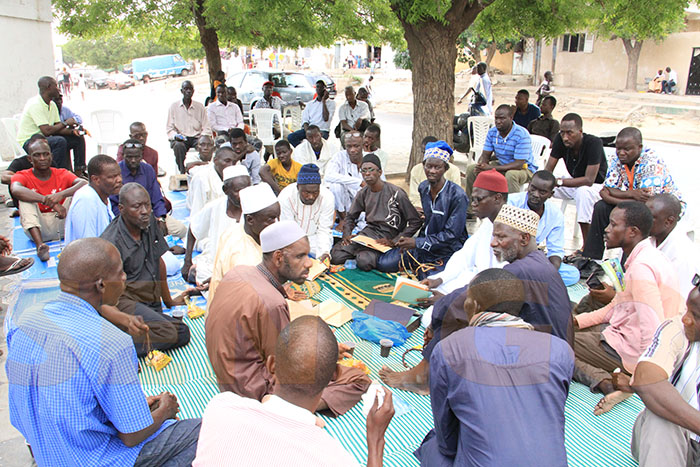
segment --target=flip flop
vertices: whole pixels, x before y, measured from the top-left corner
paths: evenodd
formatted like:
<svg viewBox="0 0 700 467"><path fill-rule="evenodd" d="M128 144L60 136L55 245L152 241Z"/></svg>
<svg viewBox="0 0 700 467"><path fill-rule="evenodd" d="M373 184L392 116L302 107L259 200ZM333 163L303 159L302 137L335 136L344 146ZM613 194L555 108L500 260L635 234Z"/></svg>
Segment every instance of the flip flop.
<svg viewBox="0 0 700 467"><path fill-rule="evenodd" d="M0 271L0 276L5 276L19 273L24 271L31 267L34 263L34 258L17 258L17 260L11 264L8 268L3 271ZM26 259L26 262L22 265L19 264Z"/></svg>

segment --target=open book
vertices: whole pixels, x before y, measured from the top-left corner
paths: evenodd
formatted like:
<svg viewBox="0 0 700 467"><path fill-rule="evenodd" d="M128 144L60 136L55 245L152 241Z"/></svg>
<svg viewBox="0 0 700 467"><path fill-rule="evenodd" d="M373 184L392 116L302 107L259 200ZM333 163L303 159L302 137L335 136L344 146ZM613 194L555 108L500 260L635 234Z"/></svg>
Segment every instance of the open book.
<svg viewBox="0 0 700 467"><path fill-rule="evenodd" d="M316 259L312 259L312 265L309 271L307 280L312 281L316 280L319 276L325 272L328 268L324 263Z"/></svg>
<svg viewBox="0 0 700 467"><path fill-rule="evenodd" d="M431 297L432 293L428 287L420 283L410 279L402 277L397 277L392 297L392 300L396 300L410 304L417 304L419 299Z"/></svg>
<svg viewBox="0 0 700 467"><path fill-rule="evenodd" d="M357 235L353 237L350 240L361 245L374 249L383 253L387 252L387 251L391 250L391 247L379 244L376 240L371 238L364 235Z"/></svg>
<svg viewBox="0 0 700 467"><path fill-rule="evenodd" d="M320 316L329 326L339 327L346 323L352 319L352 310L343 304L330 300L315 304L309 300L296 301L287 300L290 314L290 322L298 317L307 315Z"/></svg>

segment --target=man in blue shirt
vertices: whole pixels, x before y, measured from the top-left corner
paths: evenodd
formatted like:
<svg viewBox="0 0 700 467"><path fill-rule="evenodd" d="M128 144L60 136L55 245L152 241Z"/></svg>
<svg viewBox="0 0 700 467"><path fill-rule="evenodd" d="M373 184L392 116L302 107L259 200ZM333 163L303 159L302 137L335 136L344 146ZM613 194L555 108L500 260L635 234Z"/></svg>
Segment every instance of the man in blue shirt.
<svg viewBox="0 0 700 467"><path fill-rule="evenodd" d="M522 282L511 273L500 269L488 269L475 276L469 286L464 304L464 313L469 326L450 335L437 344L430 359L430 389L435 429L430 431L415 454L424 466L441 465L511 465L528 466L543 465L562 466L567 464L564 436L564 409L574 365L573 352L566 342L554 336L536 331L519 316L526 293Z"/></svg>
<svg viewBox="0 0 700 467"><path fill-rule="evenodd" d="M75 240L82 238L100 236L115 216L109 205L109 195L118 195L122 182L121 171L117 163L112 157L105 155L97 155L90 160L88 167L89 185L78 190L72 199L71 206L66 217L65 230L65 243L68 244Z"/></svg>
<svg viewBox="0 0 700 467"><path fill-rule="evenodd" d="M6 369L9 385L10 421L23 435L30 445L38 465L64 466L77 465L141 466L146 465L188 465L194 460L201 419L175 421L179 407L176 396L166 392L157 396L145 397L137 376L137 357L130 337L101 317L97 310L104 304L115 304L125 287L125 277L119 252L107 241L95 238L77 240L63 250L58 266L58 274L61 289L56 299L42 306L17 310L8 320L8 354Z"/></svg>
<svg viewBox="0 0 700 467"><path fill-rule="evenodd" d="M417 237L401 237L395 244L393 249L383 254L377 261L377 268L384 272L396 272L401 267L413 269L420 280L433 273L442 271L453 253L461 249L468 236L466 229L466 212L469 203L463 189L454 183L445 179L445 173L449 168L449 161L453 149L444 141L426 144L423 164L427 180L423 181L418 188L425 220L422 228Z"/></svg>
<svg viewBox="0 0 700 467"><path fill-rule="evenodd" d="M541 114L540 108L536 105L529 103L529 93L526 89L522 89L517 92L515 99L516 110L513 119L516 124L525 128L527 128L530 122L537 119Z"/></svg>
<svg viewBox="0 0 700 467"><path fill-rule="evenodd" d="M477 163L467 167L467 194L470 198L474 182L479 172L494 168L505 175L508 185L509 193L518 193L523 184L529 182L537 169L532 152L530 135L526 129L514 123L512 107L504 103L498 107L495 113L495 127L489 129L482 153Z"/></svg>

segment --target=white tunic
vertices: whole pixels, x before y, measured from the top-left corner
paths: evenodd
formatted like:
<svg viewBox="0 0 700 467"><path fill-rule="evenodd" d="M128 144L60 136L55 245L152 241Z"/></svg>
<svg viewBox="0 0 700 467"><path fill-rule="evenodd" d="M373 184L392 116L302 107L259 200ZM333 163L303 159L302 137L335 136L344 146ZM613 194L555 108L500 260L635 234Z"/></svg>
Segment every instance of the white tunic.
<svg viewBox="0 0 700 467"><path fill-rule="evenodd" d="M310 205L303 204L298 194L297 184L293 183L283 189L277 198L281 208L281 220L291 220L295 222L306 232L311 248L311 253L317 258L330 251L333 245L332 229L335 215L335 201L332 193L326 186L321 186L319 195L314 204Z"/></svg>

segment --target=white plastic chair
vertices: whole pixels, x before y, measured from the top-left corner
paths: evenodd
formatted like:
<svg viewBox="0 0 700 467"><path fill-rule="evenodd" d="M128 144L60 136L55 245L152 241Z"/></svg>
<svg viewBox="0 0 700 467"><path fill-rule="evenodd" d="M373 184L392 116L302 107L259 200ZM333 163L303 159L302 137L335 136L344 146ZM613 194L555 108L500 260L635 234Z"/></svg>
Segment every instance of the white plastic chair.
<svg viewBox="0 0 700 467"><path fill-rule="evenodd" d="M472 161L476 160L480 155L483 150L483 147L485 143L488 131L492 127L496 125L492 116L470 116L467 120L467 125L470 141L470 153Z"/></svg>
<svg viewBox="0 0 700 467"><path fill-rule="evenodd" d="M94 136L97 142L97 150L98 154L107 154L107 149L111 146L118 146L122 144L125 139L125 129L123 115L118 111L105 109L93 111L90 115L91 119L91 125L90 129Z"/></svg>
<svg viewBox="0 0 700 467"><path fill-rule="evenodd" d="M545 137L537 135L531 135L531 145L534 162L538 166L538 170L542 170L545 166L550 153L550 145L551 143L549 139Z"/></svg>
<svg viewBox="0 0 700 467"><path fill-rule="evenodd" d="M18 119L14 118L1 118L4 129L2 137L3 142L0 146L2 148L1 155L2 160L7 161L11 161L16 158L25 155L26 153L22 147L17 142Z"/></svg>
<svg viewBox="0 0 700 467"><path fill-rule="evenodd" d="M280 110L272 109L251 109L249 113L250 117L251 132L261 140L265 149L261 155L264 156L264 153L268 151L267 147L272 147L276 141L273 130L275 121L282 123L282 116Z"/></svg>
<svg viewBox="0 0 700 467"><path fill-rule="evenodd" d="M290 133L300 129L302 125L302 111L300 105L292 105L294 106L289 106L284 109L284 124L286 128Z"/></svg>

